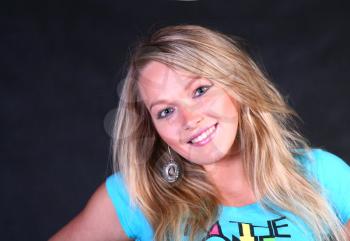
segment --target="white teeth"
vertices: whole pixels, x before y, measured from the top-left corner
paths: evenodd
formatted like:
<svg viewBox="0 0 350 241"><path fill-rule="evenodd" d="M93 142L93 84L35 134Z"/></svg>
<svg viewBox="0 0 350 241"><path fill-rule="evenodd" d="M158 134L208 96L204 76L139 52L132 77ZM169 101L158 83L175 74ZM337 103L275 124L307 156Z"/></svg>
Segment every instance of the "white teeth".
<svg viewBox="0 0 350 241"><path fill-rule="evenodd" d="M213 126L204 132L199 136L191 140L192 143L196 143L202 141L202 140L207 138L215 129L215 126Z"/></svg>

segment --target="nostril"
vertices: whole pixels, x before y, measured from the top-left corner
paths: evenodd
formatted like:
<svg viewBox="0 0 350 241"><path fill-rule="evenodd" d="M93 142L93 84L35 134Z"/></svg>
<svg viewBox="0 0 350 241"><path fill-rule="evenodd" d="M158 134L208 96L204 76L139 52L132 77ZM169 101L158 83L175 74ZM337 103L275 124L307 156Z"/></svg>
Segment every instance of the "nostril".
<svg viewBox="0 0 350 241"><path fill-rule="evenodd" d="M187 123L185 123L184 129L187 130L191 130L195 128L203 119L203 117L198 117L191 120L188 120Z"/></svg>

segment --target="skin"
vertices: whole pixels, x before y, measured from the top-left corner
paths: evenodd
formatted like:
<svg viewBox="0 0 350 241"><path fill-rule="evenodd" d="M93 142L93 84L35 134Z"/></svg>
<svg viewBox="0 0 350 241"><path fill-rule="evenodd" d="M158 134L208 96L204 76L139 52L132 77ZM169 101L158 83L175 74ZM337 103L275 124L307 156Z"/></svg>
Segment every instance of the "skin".
<svg viewBox="0 0 350 241"><path fill-rule="evenodd" d="M83 210L72 220L67 224L53 236L48 240L51 241L125 241L129 241L120 224L113 205L108 195L105 184L102 184L92 196Z"/></svg>
<svg viewBox="0 0 350 241"><path fill-rule="evenodd" d="M223 90L215 86L211 81L201 78L196 78L182 71L177 71L170 69L165 65L157 62L150 62L141 73L141 77L138 83L141 96L151 115L153 123L160 136L171 148L189 161L205 166L209 166L224 158L233 144L236 136L238 123L238 106L227 95ZM216 136L209 145L198 147L188 143L189 139L201 129L213 126L216 122L218 124ZM160 104L158 100L163 100Z"/></svg>
<svg viewBox="0 0 350 241"><path fill-rule="evenodd" d="M141 72L138 84L141 96L151 115L153 123L160 137L169 145L172 150L177 152L186 159L192 162L203 166L208 176L219 190L221 202L226 205L240 206L249 204L255 201L252 190L249 187L247 179L244 175L240 153L235 142L238 128L239 110L239 106L237 102L227 94L224 90L208 79L200 78L182 70L178 70L172 69L161 63L153 61L148 64ZM217 124L213 139L205 145L199 147L188 143L192 136L201 130L206 129L214 125Z"/></svg>
<svg viewBox="0 0 350 241"><path fill-rule="evenodd" d="M183 71L171 69L159 62L150 62L141 72L139 83L140 94L152 117L153 124L160 136L170 147L188 160L203 166L208 176L217 187L220 194L220 200L223 205L240 206L249 204L256 201L252 191L248 189L249 185L247 179L244 175L241 158L235 141L237 133L239 106L236 101L228 96L225 91L207 79L199 78L194 80L192 75ZM119 222L113 205L107 193L105 184L102 184L92 196L83 211L51 238L48 241L129 241ZM211 126L218 122L218 127L212 141L201 147L195 147L187 143L190 137L200 129ZM167 115L166 118L158 119L159 112L169 107L174 109L162 112L162 116ZM156 105L152 104L162 99L166 101ZM346 229L350 231L350 220L346 225ZM207 88L202 86L212 86Z"/></svg>

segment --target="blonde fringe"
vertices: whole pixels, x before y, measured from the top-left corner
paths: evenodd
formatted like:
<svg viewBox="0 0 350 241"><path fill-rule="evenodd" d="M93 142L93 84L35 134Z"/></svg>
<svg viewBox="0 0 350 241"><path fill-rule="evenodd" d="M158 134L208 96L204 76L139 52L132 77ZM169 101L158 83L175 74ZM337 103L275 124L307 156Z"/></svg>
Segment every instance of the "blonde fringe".
<svg viewBox="0 0 350 241"><path fill-rule="evenodd" d="M205 233L209 227L217 218L219 213L215 187L206 179L204 170L199 166L191 163L179 156L175 156L184 166L185 174L180 184L171 186L162 180L157 164L167 158L165 144L161 141L152 124L146 108L141 101L136 86L139 72L150 60L158 61L174 68L179 68L209 79L226 89L227 93L237 100L241 105L238 137L243 155L244 166L255 194L260 198L263 207L277 212L275 206L289 211L301 218L311 229L316 240L323 241L346 241L344 230L332 209L323 196L317 183L306 179L302 170L295 158L308 152L309 148L306 142L293 126L292 117L296 115L287 105L276 89L267 79L257 66L239 46L236 41L220 33L199 26L182 25L163 28L139 44L131 57L129 68L121 94L115 123L112 147L115 171L120 171L127 184L132 200L140 207L154 228L154 240L159 241L175 240L180 241L185 232L192 241Z"/></svg>

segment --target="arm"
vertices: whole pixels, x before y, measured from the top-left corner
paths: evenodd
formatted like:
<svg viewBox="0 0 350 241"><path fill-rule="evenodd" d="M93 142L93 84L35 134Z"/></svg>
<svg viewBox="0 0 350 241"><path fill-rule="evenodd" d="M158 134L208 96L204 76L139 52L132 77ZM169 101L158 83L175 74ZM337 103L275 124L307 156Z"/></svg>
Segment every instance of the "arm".
<svg viewBox="0 0 350 241"><path fill-rule="evenodd" d="M108 196L105 184L102 184L93 195L88 202L86 206L81 213L80 213L57 233L48 240L51 241L82 241L80 240L89 241L127 241L129 240L123 230L119 222L112 203Z"/></svg>
<svg viewBox="0 0 350 241"><path fill-rule="evenodd" d="M345 226L345 230L347 233L347 239L350 241L350 222L349 220Z"/></svg>

